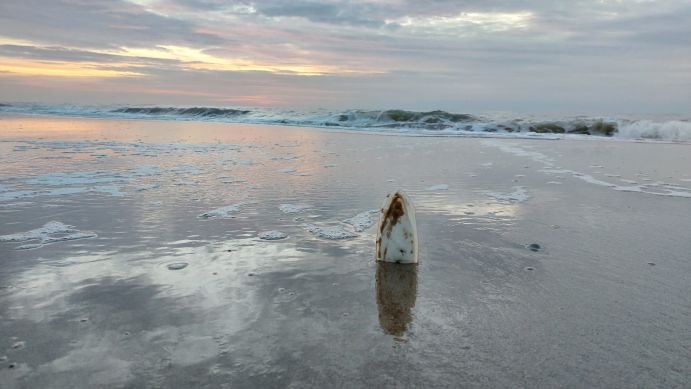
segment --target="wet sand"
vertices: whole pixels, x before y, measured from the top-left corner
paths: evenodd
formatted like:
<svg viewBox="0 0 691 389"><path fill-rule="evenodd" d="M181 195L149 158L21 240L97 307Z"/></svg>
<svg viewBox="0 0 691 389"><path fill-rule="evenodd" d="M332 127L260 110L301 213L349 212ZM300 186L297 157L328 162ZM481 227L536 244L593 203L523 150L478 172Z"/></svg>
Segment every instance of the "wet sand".
<svg viewBox="0 0 691 389"><path fill-rule="evenodd" d="M485 139L382 136L298 128L176 122L119 121L57 118L1 117L0 130L0 388L145 387L294 387L689 387L691 377L691 145L594 140ZM388 192L403 188L415 204L421 248L419 265L377 265L374 261L374 228L367 223Z"/></svg>

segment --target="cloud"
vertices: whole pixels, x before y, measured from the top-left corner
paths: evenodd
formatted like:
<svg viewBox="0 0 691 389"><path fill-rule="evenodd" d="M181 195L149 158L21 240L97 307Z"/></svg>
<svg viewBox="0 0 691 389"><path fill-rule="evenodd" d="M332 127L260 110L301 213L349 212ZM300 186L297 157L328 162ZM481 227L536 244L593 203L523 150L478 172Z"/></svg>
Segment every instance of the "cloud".
<svg viewBox="0 0 691 389"><path fill-rule="evenodd" d="M289 2L273 2L257 3L253 5L256 12L268 17L299 17L314 22L334 24L343 24L362 27L380 27L386 25L386 21L377 16L380 9L376 4L366 3L330 2L314 1L293 1Z"/></svg>
<svg viewBox="0 0 691 389"><path fill-rule="evenodd" d="M0 36L49 44L90 48L110 48L122 46L141 47L158 44L218 44L223 40L209 33L201 32L190 22L174 18L169 18L147 11L144 7L127 2L115 0L56 0L52 1L30 0L8 0L0 3Z"/></svg>
<svg viewBox="0 0 691 389"><path fill-rule="evenodd" d="M169 64L178 63L179 61L167 59L127 56L101 53L87 50L73 49L61 47L43 47L26 45L0 44L0 57L8 57L46 61L85 62L117 63L126 61L131 62L157 64Z"/></svg>

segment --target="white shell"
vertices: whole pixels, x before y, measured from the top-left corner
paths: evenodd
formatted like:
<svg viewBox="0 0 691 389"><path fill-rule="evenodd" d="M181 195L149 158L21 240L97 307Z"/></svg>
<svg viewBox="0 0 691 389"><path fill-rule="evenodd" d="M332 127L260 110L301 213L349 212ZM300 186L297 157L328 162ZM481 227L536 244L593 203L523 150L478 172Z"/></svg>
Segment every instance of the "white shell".
<svg viewBox="0 0 691 389"><path fill-rule="evenodd" d="M412 204L405 194L399 191L388 194L380 212L376 243L376 259L380 261L402 263L418 263L418 237L415 216L415 210Z"/></svg>

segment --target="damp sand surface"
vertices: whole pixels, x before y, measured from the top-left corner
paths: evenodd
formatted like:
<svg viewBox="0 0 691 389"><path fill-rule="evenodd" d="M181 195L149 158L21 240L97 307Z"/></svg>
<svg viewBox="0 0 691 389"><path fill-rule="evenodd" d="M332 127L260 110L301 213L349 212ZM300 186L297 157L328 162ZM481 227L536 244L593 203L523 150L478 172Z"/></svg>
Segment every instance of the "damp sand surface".
<svg viewBox="0 0 691 389"><path fill-rule="evenodd" d="M145 387L189 388L310 387L690 387L691 355L691 145L595 140L528 140L381 136L296 128L197 123L74 119L39 117L1 117L0 132L0 388ZM374 217L387 192L404 189L416 206L421 250L418 266L374 264ZM283 239L266 240L266 232L280 232ZM317 231L338 231L339 240ZM285 212L287 205L306 204Z"/></svg>

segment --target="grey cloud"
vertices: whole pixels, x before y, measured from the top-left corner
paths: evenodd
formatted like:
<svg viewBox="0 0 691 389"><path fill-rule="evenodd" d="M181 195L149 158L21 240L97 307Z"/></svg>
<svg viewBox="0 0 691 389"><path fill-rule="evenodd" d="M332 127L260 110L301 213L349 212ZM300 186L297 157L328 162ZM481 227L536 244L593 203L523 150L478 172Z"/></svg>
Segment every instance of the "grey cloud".
<svg viewBox="0 0 691 389"><path fill-rule="evenodd" d="M165 17L149 12L137 5L119 0L104 0L82 1L56 0L47 1L35 0L3 0L0 4L0 36L64 45L93 48L125 46L134 47L149 46L153 44L178 44L182 43L205 44L217 44L223 41L219 37L206 33L197 32L194 25L186 21Z"/></svg>
<svg viewBox="0 0 691 389"><path fill-rule="evenodd" d="M86 50L70 49L62 47L40 47L24 45L0 45L0 56L28 59L34 59L48 61L83 62L90 62L113 63L123 62L146 63L154 65L170 65L179 64L180 62L176 60L141 57L136 57L99 53Z"/></svg>
<svg viewBox="0 0 691 389"><path fill-rule="evenodd" d="M186 7L197 10L207 11L212 10L220 10L225 8L228 4L228 2L223 0L173 0L172 3L181 6Z"/></svg>
<svg viewBox="0 0 691 389"><path fill-rule="evenodd" d="M374 4L333 3L314 1L292 1L290 2L276 2L272 4L260 3L254 4L257 12L269 17L301 17L314 22L351 25L369 27L381 27L387 23L381 17L377 18L377 13L382 10Z"/></svg>

